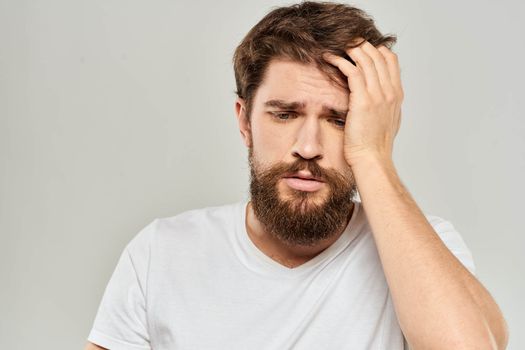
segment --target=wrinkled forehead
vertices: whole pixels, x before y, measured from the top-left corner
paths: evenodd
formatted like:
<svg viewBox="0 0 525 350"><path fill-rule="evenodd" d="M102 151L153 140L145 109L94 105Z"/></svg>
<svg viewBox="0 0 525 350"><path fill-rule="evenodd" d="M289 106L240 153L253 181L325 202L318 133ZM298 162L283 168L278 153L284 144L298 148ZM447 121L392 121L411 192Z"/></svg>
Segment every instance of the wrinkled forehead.
<svg viewBox="0 0 525 350"><path fill-rule="evenodd" d="M348 90L339 85L313 64L306 64L288 60L280 59L270 61L262 81L254 97L254 107L264 105L267 101L280 100L278 101L300 102L302 107L309 108L328 106L338 110L343 110L347 108L348 104Z"/></svg>

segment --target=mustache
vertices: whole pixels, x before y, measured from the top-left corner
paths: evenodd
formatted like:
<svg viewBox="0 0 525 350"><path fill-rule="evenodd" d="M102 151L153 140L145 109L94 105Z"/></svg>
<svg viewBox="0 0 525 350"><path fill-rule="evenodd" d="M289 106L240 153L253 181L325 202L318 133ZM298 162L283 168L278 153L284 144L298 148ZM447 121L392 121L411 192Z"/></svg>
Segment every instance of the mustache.
<svg viewBox="0 0 525 350"><path fill-rule="evenodd" d="M282 174L283 176L287 174L296 173L302 170L308 170L314 177L318 178L325 179L329 176L328 171L322 168L316 161L302 159L298 159L291 164L283 164L282 170Z"/></svg>
<svg viewBox="0 0 525 350"><path fill-rule="evenodd" d="M298 158L294 162L290 163L280 162L262 172L261 177L271 181L276 181L288 174L292 173L296 173L302 170L308 170L313 176L329 183L337 182L342 180L342 175L332 169L325 169L318 164L317 161Z"/></svg>

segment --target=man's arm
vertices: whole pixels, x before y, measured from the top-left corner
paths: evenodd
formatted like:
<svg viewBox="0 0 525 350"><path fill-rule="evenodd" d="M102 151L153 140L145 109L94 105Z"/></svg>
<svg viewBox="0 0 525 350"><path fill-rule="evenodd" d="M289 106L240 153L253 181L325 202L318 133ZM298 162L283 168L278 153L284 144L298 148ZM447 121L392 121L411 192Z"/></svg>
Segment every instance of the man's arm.
<svg viewBox="0 0 525 350"><path fill-rule="evenodd" d="M508 337L505 321L496 303L487 291L448 249L429 223L399 179L392 164L371 159L369 162L360 164L354 171L360 191L360 195L372 230L400 324L409 344L415 349L505 349Z"/></svg>
<svg viewBox="0 0 525 350"><path fill-rule="evenodd" d="M339 68L348 78L349 90L349 109L345 130L344 145L345 159L352 168L366 214L371 227L401 329L412 349L504 349L508 341L507 326L499 308L488 292L477 280L455 257L444 244L401 182L392 161L393 142L399 128L403 95L397 56L384 46L376 48L365 40L360 46L347 50L348 55L355 61L356 65L341 57L330 55L325 56L326 60Z"/></svg>
<svg viewBox="0 0 525 350"><path fill-rule="evenodd" d="M97 345L90 342L89 341L84 350L109 350L105 348L103 348Z"/></svg>

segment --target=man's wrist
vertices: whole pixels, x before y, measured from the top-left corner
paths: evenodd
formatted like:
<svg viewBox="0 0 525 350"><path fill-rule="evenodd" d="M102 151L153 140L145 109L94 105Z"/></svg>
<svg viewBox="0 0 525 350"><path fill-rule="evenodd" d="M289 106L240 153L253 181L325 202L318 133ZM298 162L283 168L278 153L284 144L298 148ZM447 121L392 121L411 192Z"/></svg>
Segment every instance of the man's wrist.
<svg viewBox="0 0 525 350"><path fill-rule="evenodd" d="M361 174L365 174L370 171L382 169L394 170L394 166L392 158L388 156L375 152L370 152L368 154L353 158L350 164L354 175Z"/></svg>
<svg viewBox="0 0 525 350"><path fill-rule="evenodd" d="M398 175L392 159L390 157L375 155L376 156L363 157L352 165L352 170L357 185L360 191L371 191L373 192L386 190L388 188L395 189L396 192L405 192L405 190Z"/></svg>

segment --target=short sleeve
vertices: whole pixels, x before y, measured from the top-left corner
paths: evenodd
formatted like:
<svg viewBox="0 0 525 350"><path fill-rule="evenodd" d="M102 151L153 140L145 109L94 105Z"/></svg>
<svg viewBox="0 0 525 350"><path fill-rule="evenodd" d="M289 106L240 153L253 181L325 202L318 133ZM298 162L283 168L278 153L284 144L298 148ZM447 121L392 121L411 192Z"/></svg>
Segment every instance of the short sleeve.
<svg viewBox="0 0 525 350"><path fill-rule="evenodd" d="M474 275L476 270L472 254L460 234L459 234L451 223L439 217L431 215L426 215L427 219L446 246L463 265Z"/></svg>
<svg viewBox="0 0 525 350"><path fill-rule="evenodd" d="M120 257L116 267L107 285L92 328L87 340L102 347L112 350L142 350L151 349L147 323L146 303L147 287L147 276L150 257L150 239L155 227L155 220L136 235L126 247Z"/></svg>

